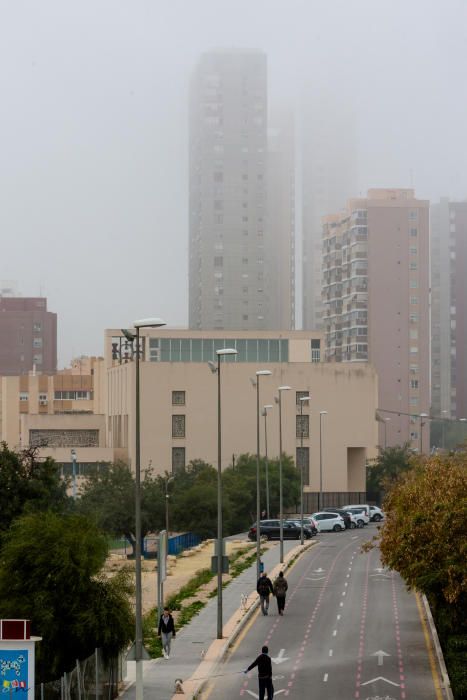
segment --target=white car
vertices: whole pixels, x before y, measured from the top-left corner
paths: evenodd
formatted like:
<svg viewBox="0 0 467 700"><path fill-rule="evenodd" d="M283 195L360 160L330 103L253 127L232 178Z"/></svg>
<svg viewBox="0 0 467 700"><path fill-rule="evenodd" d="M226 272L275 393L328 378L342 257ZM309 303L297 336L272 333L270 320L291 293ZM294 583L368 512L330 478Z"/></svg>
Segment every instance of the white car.
<svg viewBox="0 0 467 700"><path fill-rule="evenodd" d="M319 532L328 531L332 531L337 532L345 530L345 524L343 519L340 515L333 513L323 512L312 513L312 517L317 524Z"/></svg>
<svg viewBox="0 0 467 700"><path fill-rule="evenodd" d="M345 510L356 517L358 527L362 527L370 522L370 518L367 514L366 510L359 507L346 507Z"/></svg>
<svg viewBox="0 0 467 700"><path fill-rule="evenodd" d="M342 508L346 510L355 509L364 510L369 520L371 519L370 506L367 504L349 504L342 507Z"/></svg>
<svg viewBox="0 0 467 700"><path fill-rule="evenodd" d="M363 527L363 523L359 520L355 514L350 511L347 511L351 519L351 526L350 524L351 529L359 528Z"/></svg>
<svg viewBox="0 0 467 700"><path fill-rule="evenodd" d="M373 506L370 506L370 520L374 522L379 522L383 519L385 518L384 513L379 507L375 506L371 505Z"/></svg>

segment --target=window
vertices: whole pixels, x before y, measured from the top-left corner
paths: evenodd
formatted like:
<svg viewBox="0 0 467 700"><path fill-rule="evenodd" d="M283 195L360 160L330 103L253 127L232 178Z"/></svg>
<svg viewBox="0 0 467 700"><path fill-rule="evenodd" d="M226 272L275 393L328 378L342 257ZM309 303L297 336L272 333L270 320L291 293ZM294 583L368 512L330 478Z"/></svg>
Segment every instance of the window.
<svg viewBox="0 0 467 700"><path fill-rule="evenodd" d="M410 298L410 304L414 305L418 304L418 298L413 296L411 297Z"/></svg>
<svg viewBox="0 0 467 700"><path fill-rule="evenodd" d="M28 401L29 400L29 396L28 392L20 392L19 397L20 402L24 401Z"/></svg>
<svg viewBox="0 0 467 700"><path fill-rule="evenodd" d="M417 228L411 228L410 231L410 236L413 237L417 237L418 233L418 232Z"/></svg>
<svg viewBox="0 0 467 700"><path fill-rule="evenodd" d="M309 396L309 392L307 391L296 391L296 406L299 407L300 407L301 403L300 399ZM305 404L306 406L306 401Z"/></svg>
<svg viewBox="0 0 467 700"><path fill-rule="evenodd" d="M296 466L299 470L303 469L303 481L304 485L309 485L309 447L296 447Z"/></svg>
<svg viewBox="0 0 467 700"><path fill-rule="evenodd" d="M411 289L415 289L418 288L418 281L415 279L410 279L410 287Z"/></svg>
<svg viewBox="0 0 467 700"><path fill-rule="evenodd" d="M303 415L296 415L296 438L300 439L309 437L309 417L308 413Z"/></svg>
<svg viewBox="0 0 467 700"><path fill-rule="evenodd" d="M417 354L418 352L418 347L416 346L411 346L410 349L410 354Z"/></svg>
<svg viewBox="0 0 467 700"><path fill-rule="evenodd" d="M177 391L172 391L172 405L185 405L185 391L181 391L175 390Z"/></svg>
<svg viewBox="0 0 467 700"><path fill-rule="evenodd" d="M417 270L417 262L410 262L410 270Z"/></svg>
<svg viewBox="0 0 467 700"><path fill-rule="evenodd" d="M410 397L410 405L415 407L416 406L418 405L418 397L412 397L414 396Z"/></svg>
<svg viewBox="0 0 467 700"><path fill-rule="evenodd" d="M34 322L33 325L33 332L41 332L42 328L41 323L39 322Z"/></svg>
<svg viewBox="0 0 467 700"><path fill-rule="evenodd" d="M43 360L43 357L41 353L38 353L33 355L33 363L38 365L42 364Z"/></svg>
<svg viewBox="0 0 467 700"><path fill-rule="evenodd" d="M33 348L39 349L42 348L42 338L40 337L33 339Z"/></svg>
<svg viewBox="0 0 467 700"><path fill-rule="evenodd" d="M413 389L418 389L419 387L419 381L415 379L411 379L410 382L410 388Z"/></svg>
<svg viewBox="0 0 467 700"><path fill-rule="evenodd" d="M419 370L419 368L418 364L410 364L410 373L413 374L417 374Z"/></svg>
<svg viewBox="0 0 467 700"><path fill-rule="evenodd" d="M417 338L418 340L418 329L410 329L410 339L416 340Z"/></svg>
<svg viewBox="0 0 467 700"><path fill-rule="evenodd" d="M410 254L415 255L416 255L418 251L417 247L410 247Z"/></svg>
<svg viewBox="0 0 467 700"><path fill-rule="evenodd" d="M418 314L416 313L411 313L410 316L410 322L413 323L417 323L418 321Z"/></svg>
<svg viewBox="0 0 467 700"><path fill-rule="evenodd" d="M223 256L215 256L214 259L214 264L216 267L223 266Z"/></svg>
<svg viewBox="0 0 467 700"><path fill-rule="evenodd" d="M172 415L172 438L185 438L185 421L186 415Z"/></svg>
<svg viewBox="0 0 467 700"><path fill-rule="evenodd" d="M185 467L185 447L172 447L172 472L175 473L184 469Z"/></svg>

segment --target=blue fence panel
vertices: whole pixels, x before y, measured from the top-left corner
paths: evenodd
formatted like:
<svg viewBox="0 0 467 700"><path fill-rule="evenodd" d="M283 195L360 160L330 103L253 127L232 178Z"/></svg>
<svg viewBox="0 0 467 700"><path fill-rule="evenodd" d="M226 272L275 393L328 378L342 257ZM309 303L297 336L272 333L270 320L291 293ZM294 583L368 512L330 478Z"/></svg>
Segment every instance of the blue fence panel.
<svg viewBox="0 0 467 700"><path fill-rule="evenodd" d="M198 545L202 541L200 537L192 533L184 533L184 534L169 538L168 543L168 555L175 555L179 554L183 550L191 548Z"/></svg>

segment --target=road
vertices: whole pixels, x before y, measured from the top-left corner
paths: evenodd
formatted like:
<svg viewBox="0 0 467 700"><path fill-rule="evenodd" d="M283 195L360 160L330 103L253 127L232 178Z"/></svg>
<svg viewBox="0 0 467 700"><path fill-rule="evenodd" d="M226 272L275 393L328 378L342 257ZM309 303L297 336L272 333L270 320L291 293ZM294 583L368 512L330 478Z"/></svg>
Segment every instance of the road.
<svg viewBox="0 0 467 700"><path fill-rule="evenodd" d="M348 530L342 533L323 533L318 536L319 543L297 561L287 575L289 586L285 616L278 617L274 598L268 617L257 614L235 644L225 663L220 667L202 695L202 700L219 698L258 697L256 668L246 676L242 672L259 653L263 644L268 644L273 661L275 697L310 698L333 700L352 698L364 700L439 700L443 697L436 688L416 597L407 591L398 574L382 569L377 550L362 554L361 545L375 534L376 526L371 524L362 530Z"/></svg>

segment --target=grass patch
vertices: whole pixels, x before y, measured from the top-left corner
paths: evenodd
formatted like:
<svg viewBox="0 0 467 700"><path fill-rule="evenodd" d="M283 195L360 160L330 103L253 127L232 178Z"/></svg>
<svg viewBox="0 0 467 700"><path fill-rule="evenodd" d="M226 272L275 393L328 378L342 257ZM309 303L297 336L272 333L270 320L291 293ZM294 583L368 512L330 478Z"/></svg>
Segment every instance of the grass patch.
<svg viewBox="0 0 467 700"><path fill-rule="evenodd" d="M197 571L193 578L175 594L166 599L165 604L170 610L181 610L183 600L193 597L199 589L210 581L214 576L209 569L204 569Z"/></svg>

